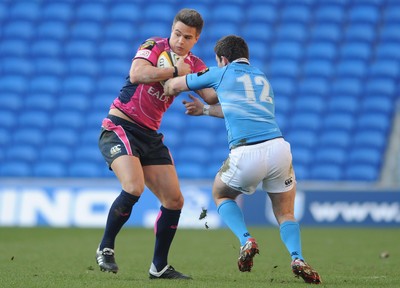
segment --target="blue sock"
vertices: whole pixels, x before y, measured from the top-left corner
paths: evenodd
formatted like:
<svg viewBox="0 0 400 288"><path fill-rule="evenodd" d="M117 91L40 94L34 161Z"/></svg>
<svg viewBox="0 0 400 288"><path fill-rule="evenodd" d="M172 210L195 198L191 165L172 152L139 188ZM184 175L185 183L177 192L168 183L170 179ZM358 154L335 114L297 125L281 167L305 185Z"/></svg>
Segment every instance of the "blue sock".
<svg viewBox="0 0 400 288"><path fill-rule="evenodd" d="M236 236L239 240L242 247L251 236L246 226L244 219L243 214L240 208L234 200L224 200L217 208L218 212L222 219L225 223Z"/></svg>
<svg viewBox="0 0 400 288"><path fill-rule="evenodd" d="M285 245L291 256L292 260L298 258L303 260L301 244L300 227L298 223L293 221L286 221L280 225L280 233L281 239Z"/></svg>
<svg viewBox="0 0 400 288"><path fill-rule="evenodd" d="M129 194L123 190L120 194L114 201L109 211L104 234L101 242L99 248L101 250L106 247L109 248L114 249L115 239L117 235L122 227L130 217L133 205L139 200L139 197Z"/></svg>
<svg viewBox="0 0 400 288"><path fill-rule="evenodd" d="M177 229L181 212L181 210L171 210L161 206L159 214L155 224L154 230L156 239L155 240L155 246L153 258L153 263L157 269L157 271L161 271L168 263L168 256L169 250Z"/></svg>

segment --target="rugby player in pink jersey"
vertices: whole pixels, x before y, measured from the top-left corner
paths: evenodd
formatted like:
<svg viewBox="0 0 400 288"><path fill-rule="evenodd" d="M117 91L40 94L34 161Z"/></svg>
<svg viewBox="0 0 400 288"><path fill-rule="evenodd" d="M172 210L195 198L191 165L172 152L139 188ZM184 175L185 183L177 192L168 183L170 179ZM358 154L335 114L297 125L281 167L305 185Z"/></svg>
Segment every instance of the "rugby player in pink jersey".
<svg viewBox="0 0 400 288"><path fill-rule="evenodd" d="M114 253L116 237L122 227L130 217L133 206L137 203L146 185L162 203L154 228L155 236L155 245L153 257L149 271L149 279L190 279L192 278L177 271L168 263L169 250L177 229L181 211L184 201L180 188L176 171L169 149L163 144L163 136L158 130L164 113L174 100L174 96L164 96L164 89L160 82L174 77L205 70L206 66L201 59L189 52L197 42L203 27L203 19L197 11L190 9L183 9L176 14L173 22L170 38L151 37L142 43L134 56L126 83L120 91L119 95L112 103L108 114L102 123L102 128L99 140L99 148L109 167L115 174L123 189L110 208L103 237L96 251L96 261L102 271L117 273L118 269ZM158 57L164 51L171 51L180 56L174 67L161 68L157 66ZM215 104L214 100L210 102L211 97L215 92L211 89L196 91L208 104ZM135 246L141 243L132 242Z"/></svg>

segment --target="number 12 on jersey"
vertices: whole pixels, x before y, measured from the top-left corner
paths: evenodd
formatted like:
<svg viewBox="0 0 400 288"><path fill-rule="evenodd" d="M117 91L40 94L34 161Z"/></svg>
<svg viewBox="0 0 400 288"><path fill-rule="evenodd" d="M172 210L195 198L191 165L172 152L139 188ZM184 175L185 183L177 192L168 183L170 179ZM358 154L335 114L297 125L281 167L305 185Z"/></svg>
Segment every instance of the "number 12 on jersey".
<svg viewBox="0 0 400 288"><path fill-rule="evenodd" d="M270 98L270 87L269 83L265 77L259 76L254 76L254 81L256 85L261 85L263 86L261 92L259 96L259 100L260 102L264 102L273 103L273 100L271 96ZM251 80L251 77L247 74L242 75L244 76L237 77L237 81L243 83L246 95L247 98L249 102L255 102L257 101L255 93L256 89L254 89L253 84Z"/></svg>

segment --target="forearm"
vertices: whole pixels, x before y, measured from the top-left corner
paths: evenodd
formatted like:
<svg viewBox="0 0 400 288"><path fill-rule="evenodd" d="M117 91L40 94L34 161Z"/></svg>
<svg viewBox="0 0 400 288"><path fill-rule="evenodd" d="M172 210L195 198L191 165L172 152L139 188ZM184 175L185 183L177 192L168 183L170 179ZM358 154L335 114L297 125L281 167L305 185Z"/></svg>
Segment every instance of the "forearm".
<svg viewBox="0 0 400 288"><path fill-rule="evenodd" d="M130 74L130 79L131 83L143 84L164 81L174 77L175 69L174 67L160 68L149 65L145 65L143 66L131 69Z"/></svg>

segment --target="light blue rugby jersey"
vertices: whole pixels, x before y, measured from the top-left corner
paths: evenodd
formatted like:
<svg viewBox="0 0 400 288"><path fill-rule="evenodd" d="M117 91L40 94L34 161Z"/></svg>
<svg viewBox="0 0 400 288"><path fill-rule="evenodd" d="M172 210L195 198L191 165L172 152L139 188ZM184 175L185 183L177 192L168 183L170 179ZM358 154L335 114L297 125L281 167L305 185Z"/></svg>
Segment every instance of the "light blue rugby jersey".
<svg viewBox="0 0 400 288"><path fill-rule="evenodd" d="M222 68L215 67L211 67L205 73L189 74L186 78L187 84L190 90L198 90L204 88L215 88L223 111L228 137L229 148L275 138L283 136L275 119L275 113L274 96L273 91L264 73L258 69L246 63L235 61ZM234 93L229 91L237 91Z"/></svg>

